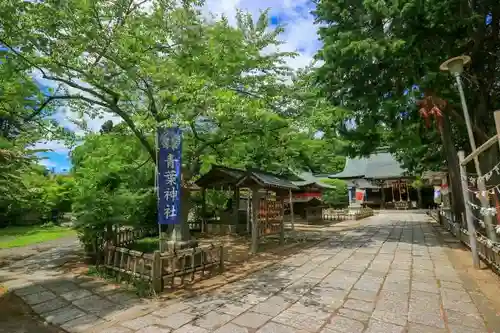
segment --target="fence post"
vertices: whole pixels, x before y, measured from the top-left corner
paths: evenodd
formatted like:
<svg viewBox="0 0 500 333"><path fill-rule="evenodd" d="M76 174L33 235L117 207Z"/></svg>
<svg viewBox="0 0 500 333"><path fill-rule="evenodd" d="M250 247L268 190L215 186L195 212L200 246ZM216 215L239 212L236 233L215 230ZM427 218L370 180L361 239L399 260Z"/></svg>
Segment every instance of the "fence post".
<svg viewBox="0 0 500 333"><path fill-rule="evenodd" d="M464 151L459 151L458 154L459 161L461 182L463 195L465 204L465 217L467 224L467 230L468 228L470 246L472 254L473 265L476 269L480 268L480 263L477 250L476 237L476 233L473 221L473 216L472 211L470 206L467 202L467 198L469 197L468 188L468 184L465 165L461 165L465 157Z"/></svg>
<svg viewBox="0 0 500 333"><path fill-rule="evenodd" d="M280 233L280 245L282 245L284 244L285 236L284 217L284 205L285 201L282 197L281 202L281 210L280 215L281 213Z"/></svg>
<svg viewBox="0 0 500 333"><path fill-rule="evenodd" d="M158 293L162 291L162 264L161 255L160 251L156 250L153 255L152 279L153 289L156 293Z"/></svg>
<svg viewBox="0 0 500 333"><path fill-rule="evenodd" d="M294 226L295 219L294 221L294 216L293 201L292 192L290 188L289 191L289 201L290 209L291 225L291 229L294 230L295 224Z"/></svg>
<svg viewBox="0 0 500 333"><path fill-rule="evenodd" d="M224 249L223 245L220 245L219 252L219 270L221 274L223 273L225 268L224 265Z"/></svg>
<svg viewBox="0 0 500 333"><path fill-rule="evenodd" d="M260 196L257 188L252 188L252 231L251 253L256 254L258 250L259 234L259 229L260 225L259 220L260 200Z"/></svg>

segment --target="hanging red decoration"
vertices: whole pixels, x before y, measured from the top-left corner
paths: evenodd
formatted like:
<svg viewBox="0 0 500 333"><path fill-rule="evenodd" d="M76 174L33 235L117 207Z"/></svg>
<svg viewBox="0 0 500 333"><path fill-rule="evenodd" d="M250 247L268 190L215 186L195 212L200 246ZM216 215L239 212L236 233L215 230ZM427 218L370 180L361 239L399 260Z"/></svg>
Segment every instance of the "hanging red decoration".
<svg viewBox="0 0 500 333"><path fill-rule="evenodd" d="M419 114L424 120L427 128L430 128L430 122L433 117L436 121L438 130L442 131L443 121L443 110L447 107L447 102L444 100L434 96L430 92L426 92L422 100L417 101L417 105L419 106Z"/></svg>

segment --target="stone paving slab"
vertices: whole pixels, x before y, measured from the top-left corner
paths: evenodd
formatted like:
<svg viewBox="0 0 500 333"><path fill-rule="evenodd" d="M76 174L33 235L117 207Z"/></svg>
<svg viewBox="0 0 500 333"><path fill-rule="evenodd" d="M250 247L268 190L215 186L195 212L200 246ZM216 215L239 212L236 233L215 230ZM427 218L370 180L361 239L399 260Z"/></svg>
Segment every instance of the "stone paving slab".
<svg viewBox="0 0 500 333"><path fill-rule="evenodd" d="M221 290L187 299L167 302L143 302L133 295L117 290L115 286L83 277L72 277L53 269L53 262L65 262L59 256L61 252L55 251L17 263L10 270L0 269L0 275L6 280L5 284L32 306L34 311L50 322L57 324L69 332L82 333L322 333L413 333L487 332L481 315L439 242L433 225L425 215L403 212L378 215L356 223L357 227L333 235L331 239L293 255L274 265L227 286Z"/></svg>

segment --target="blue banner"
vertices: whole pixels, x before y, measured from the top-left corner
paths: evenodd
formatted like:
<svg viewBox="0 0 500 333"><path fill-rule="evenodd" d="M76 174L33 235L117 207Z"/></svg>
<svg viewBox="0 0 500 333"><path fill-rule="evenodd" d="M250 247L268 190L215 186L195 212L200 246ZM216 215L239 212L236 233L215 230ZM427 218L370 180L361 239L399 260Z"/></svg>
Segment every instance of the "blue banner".
<svg viewBox="0 0 500 333"><path fill-rule="evenodd" d="M180 210L181 172L182 138L181 130L176 127L171 128L158 128L158 145L159 145L158 160L158 224L175 224L180 223Z"/></svg>

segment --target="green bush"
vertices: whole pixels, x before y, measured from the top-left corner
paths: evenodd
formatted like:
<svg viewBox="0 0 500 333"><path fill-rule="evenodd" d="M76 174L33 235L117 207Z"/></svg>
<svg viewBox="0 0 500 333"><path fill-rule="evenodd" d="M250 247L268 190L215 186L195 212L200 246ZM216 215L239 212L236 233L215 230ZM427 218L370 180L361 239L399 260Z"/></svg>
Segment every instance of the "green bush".
<svg viewBox="0 0 500 333"><path fill-rule="evenodd" d="M326 178L320 180L323 182L336 187L335 189L328 189L323 192L323 201L331 207L347 207L349 202L348 197L348 191L347 186L345 182L339 179L332 179Z"/></svg>

